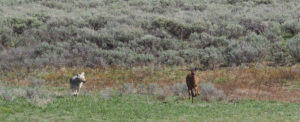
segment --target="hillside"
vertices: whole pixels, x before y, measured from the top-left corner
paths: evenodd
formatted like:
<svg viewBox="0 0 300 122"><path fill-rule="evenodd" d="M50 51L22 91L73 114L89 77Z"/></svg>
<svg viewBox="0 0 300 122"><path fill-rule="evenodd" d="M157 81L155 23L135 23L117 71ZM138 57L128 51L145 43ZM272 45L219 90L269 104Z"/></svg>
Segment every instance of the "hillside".
<svg viewBox="0 0 300 122"><path fill-rule="evenodd" d="M300 61L300 21L300 4L298 0L146 0L42 0L0 0L0 69L9 69L19 67L35 68L47 66L116 66L127 67L148 65L152 66L197 65L203 65L212 68L223 66L232 66L244 63L267 61L286 64Z"/></svg>

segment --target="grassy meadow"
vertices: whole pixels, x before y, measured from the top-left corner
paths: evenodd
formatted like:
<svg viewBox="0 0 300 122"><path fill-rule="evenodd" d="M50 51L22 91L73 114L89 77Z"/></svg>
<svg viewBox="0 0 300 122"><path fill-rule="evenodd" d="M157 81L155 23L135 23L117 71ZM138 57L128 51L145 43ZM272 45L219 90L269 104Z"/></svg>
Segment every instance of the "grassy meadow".
<svg viewBox="0 0 300 122"><path fill-rule="evenodd" d="M200 86L201 94L196 99L193 105L187 96L187 88L185 82L185 76L188 72L181 67L154 69L147 67L142 67L130 69L104 68L50 68L31 70L29 71L25 70L1 72L0 105L0 120L3 121L299 121L300 93L300 88L299 65L291 67L263 67L259 68L243 67L224 69L219 69L197 72L197 76L201 79ZM68 79L75 74L82 71L86 72L87 82L82 89L78 97L72 96L72 92L69 88Z"/></svg>

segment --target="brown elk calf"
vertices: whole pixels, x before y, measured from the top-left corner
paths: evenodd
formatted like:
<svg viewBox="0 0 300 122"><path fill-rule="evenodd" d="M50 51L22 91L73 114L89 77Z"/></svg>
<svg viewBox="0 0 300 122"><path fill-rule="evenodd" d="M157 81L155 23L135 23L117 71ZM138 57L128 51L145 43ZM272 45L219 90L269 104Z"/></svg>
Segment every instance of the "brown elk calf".
<svg viewBox="0 0 300 122"><path fill-rule="evenodd" d="M195 70L191 70L191 71L186 77L186 83L188 88L189 100L191 95L192 97L192 104L193 102L193 97L194 97L200 94L198 87L199 80L198 79L195 73L196 72ZM193 91L194 88L195 94Z"/></svg>

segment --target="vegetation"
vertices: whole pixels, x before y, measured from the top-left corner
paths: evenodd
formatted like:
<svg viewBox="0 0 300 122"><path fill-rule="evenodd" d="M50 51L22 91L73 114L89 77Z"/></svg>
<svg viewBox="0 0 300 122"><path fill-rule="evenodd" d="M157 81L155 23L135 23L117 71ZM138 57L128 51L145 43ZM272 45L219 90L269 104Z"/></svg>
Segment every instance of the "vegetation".
<svg viewBox="0 0 300 122"><path fill-rule="evenodd" d="M146 121L290 121L299 121L300 83L300 67L298 63L300 59L300 5L298 0L0 0L0 121ZM187 87L184 81L189 67L195 67L205 70L196 73L200 80L199 88L201 92L192 105L188 99ZM86 72L87 83L85 83L78 97L74 98L71 94L68 82L70 77L81 72Z"/></svg>
<svg viewBox="0 0 300 122"><path fill-rule="evenodd" d="M111 91L109 88L117 89L125 94L131 93L146 94L152 94L166 96L170 96L175 95L183 98L187 97L187 92L188 90L185 82L185 78L189 71L185 71L183 67L164 68L156 69L149 67L125 69L113 68L86 68L82 67L66 68L53 68L50 67L46 68L32 70L20 69L17 71L9 71L1 72L1 77L0 78L3 86L15 86L19 87L26 86L32 86L37 87L41 86L54 87L60 87L69 88L69 80L72 76L81 72L86 72L87 83L83 85L85 90L92 91L100 91L104 90L104 93ZM300 85L300 70L299 65L288 67L269 67L264 64L252 64L233 68L226 68L197 72L196 74L199 78L200 82L199 86L201 99L205 101L229 99L242 99L271 100L290 102L300 102L298 98L300 97L299 91ZM289 95L293 93L293 97Z"/></svg>
<svg viewBox="0 0 300 122"><path fill-rule="evenodd" d="M120 121L121 118L124 121L196 121L200 119L206 121L215 121L250 120L257 121L261 120L266 121L297 121L299 113L298 109L299 105L299 93L300 69L298 65L291 67L266 67L261 64L256 64L254 69L247 66L242 66L234 68L222 69L197 72L197 75L200 79L200 95L195 100L193 105L189 99L188 101L187 87L184 81L188 71L180 70L183 68L163 68L159 69L145 68L120 69L106 68L51 68L51 67L33 70L21 69L17 71L2 71L0 89L0 121L70 121L74 120L91 121ZM84 70L87 74L87 83L85 83L78 97L73 97L70 89L68 83L69 78L75 74Z"/></svg>
<svg viewBox="0 0 300 122"><path fill-rule="evenodd" d="M299 20L299 5L297 0L217 0L150 0L146 1L142 0L87 0L83 1L79 0L72 1L66 0L1 0L0 5L0 69L8 69L22 67L35 68L49 66L86 66L90 67L105 66L131 67L136 66L151 66L202 65L212 68L224 66L240 65L244 63L267 61L288 64L299 61L299 47L298 49L300 27Z"/></svg>
<svg viewBox="0 0 300 122"><path fill-rule="evenodd" d="M110 99L104 99L108 97L99 96L95 93L80 95L75 98L71 95L57 94L51 94L46 96L41 95L31 98L17 97L12 101L0 99L0 121L73 121L71 120L79 121L196 121L200 120L207 121L242 121L246 120L253 121L294 121L299 120L299 104L293 103L285 103L270 101L263 101L245 100L237 102L212 102L210 103L197 101L192 105L189 100L182 100L177 97L171 96L167 97L163 102L155 96L129 94L125 95L113 94ZM51 89L52 92L55 89Z"/></svg>

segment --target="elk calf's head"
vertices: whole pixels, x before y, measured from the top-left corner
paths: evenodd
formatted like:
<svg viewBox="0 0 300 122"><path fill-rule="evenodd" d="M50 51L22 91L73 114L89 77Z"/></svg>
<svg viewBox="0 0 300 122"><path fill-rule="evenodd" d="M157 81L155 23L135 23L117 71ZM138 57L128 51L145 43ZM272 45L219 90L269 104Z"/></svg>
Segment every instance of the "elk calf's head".
<svg viewBox="0 0 300 122"><path fill-rule="evenodd" d="M191 76L194 77L195 75L195 70L191 70Z"/></svg>

